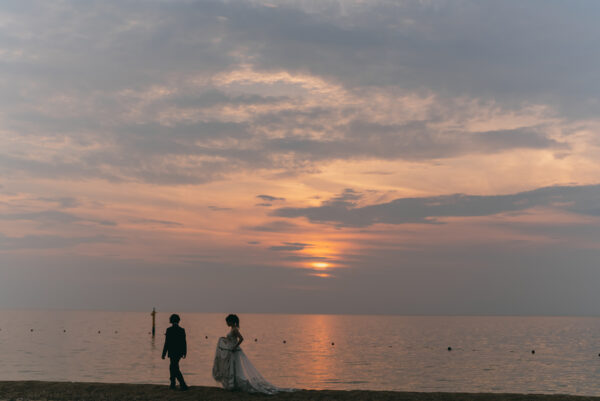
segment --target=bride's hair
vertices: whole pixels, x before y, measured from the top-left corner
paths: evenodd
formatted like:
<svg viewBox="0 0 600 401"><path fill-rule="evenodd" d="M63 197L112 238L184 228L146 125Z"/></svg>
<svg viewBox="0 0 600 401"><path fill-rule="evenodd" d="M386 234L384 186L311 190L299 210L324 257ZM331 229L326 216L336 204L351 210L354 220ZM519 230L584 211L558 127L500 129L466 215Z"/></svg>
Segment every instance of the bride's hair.
<svg viewBox="0 0 600 401"><path fill-rule="evenodd" d="M239 319L237 315L233 314L229 314L225 319L228 326L232 326L240 328L239 327Z"/></svg>

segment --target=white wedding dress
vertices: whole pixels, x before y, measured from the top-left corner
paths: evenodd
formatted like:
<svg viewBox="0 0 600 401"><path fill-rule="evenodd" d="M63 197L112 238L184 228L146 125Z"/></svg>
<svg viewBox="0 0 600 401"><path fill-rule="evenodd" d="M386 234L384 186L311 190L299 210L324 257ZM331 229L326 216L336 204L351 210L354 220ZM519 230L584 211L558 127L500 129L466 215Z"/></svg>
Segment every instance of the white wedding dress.
<svg viewBox="0 0 600 401"><path fill-rule="evenodd" d="M279 388L266 381L246 356L241 348L238 347L236 351L232 351L237 343L237 339L231 331L226 337L220 337L217 344L216 353L213 366L213 378L222 385L225 390L239 390L252 393L274 394L281 391L294 391L290 389Z"/></svg>

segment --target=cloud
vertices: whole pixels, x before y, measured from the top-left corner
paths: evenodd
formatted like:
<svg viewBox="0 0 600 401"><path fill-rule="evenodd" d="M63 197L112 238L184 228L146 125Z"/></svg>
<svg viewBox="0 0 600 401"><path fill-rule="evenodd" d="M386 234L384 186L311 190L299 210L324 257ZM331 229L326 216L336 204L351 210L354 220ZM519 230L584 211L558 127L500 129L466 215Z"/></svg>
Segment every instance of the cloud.
<svg viewBox="0 0 600 401"><path fill-rule="evenodd" d="M407 88L425 88L455 96L493 97L509 104L511 96L533 100L544 98L556 101L568 108L567 99L575 99L582 105L588 97L598 99L598 85L593 83L600 57L585 50L592 47L599 30L592 16L599 6L585 2L571 7L563 3L500 1L484 4L476 1L424 3L416 0L395 3L376 1L337 10L326 6L313 6L311 13L297 4L268 9L257 7L247 9L242 22L238 13L228 15L232 32L238 40L254 45L257 53L256 61L263 69L277 66L294 71L309 71L315 75L331 77L353 86L371 85L375 86L402 85ZM583 60L575 66L567 60Z"/></svg>
<svg viewBox="0 0 600 401"><path fill-rule="evenodd" d="M240 94L236 95L227 93L220 89L207 87L201 91L190 91L187 93L179 93L162 99L162 107L170 107L175 106L181 108L189 108L193 109L204 108L209 108L218 105L234 106L239 105L271 105L290 100L288 96L263 96L256 94Z"/></svg>
<svg viewBox="0 0 600 401"><path fill-rule="evenodd" d="M137 224L159 225L169 227L182 226L184 225L178 222L162 220L150 219L135 219L131 221Z"/></svg>
<svg viewBox="0 0 600 401"><path fill-rule="evenodd" d="M304 255L292 254L284 257L283 260L297 262L302 262L319 261L323 262L332 260L331 258L320 256L310 256Z"/></svg>
<svg viewBox="0 0 600 401"><path fill-rule="evenodd" d="M80 204L78 200L74 198L70 197L40 197L36 199L38 200L51 203L56 203L62 208L73 208L79 206Z"/></svg>
<svg viewBox="0 0 600 401"><path fill-rule="evenodd" d="M118 239L100 235L84 237L67 237L56 235L26 235L22 237L10 237L0 233L0 250L7 250L32 249L60 249L75 246L80 244L95 243L113 243L118 242Z"/></svg>
<svg viewBox="0 0 600 401"><path fill-rule="evenodd" d="M536 127L526 127L509 130L499 130L479 132L445 131L430 127L426 121L415 121L402 125L385 125L374 123L356 122L344 128L345 135L337 140L320 140L298 137L286 137L271 141L269 146L273 152L294 152L300 158L312 160L350 159L354 158L399 160L425 160L454 157L469 154L491 154L513 149L568 149L568 145L550 138Z"/></svg>
<svg viewBox="0 0 600 401"><path fill-rule="evenodd" d="M394 3L376 1L352 6L342 13L340 8L294 1L271 8L252 2L211 1L158 3L109 1L104 3L67 1L57 4L0 8L7 23L0 28L4 81L0 82L3 129L10 144L0 155L0 174L23 177L137 181L165 185L199 184L225 179L234 172L264 170L292 173L318 171L318 165L336 160L431 160L471 154L490 154L518 149L570 150L555 122L550 126L539 121L505 129L473 130L466 121L501 112L523 111L530 105L560 104L580 113L598 108L597 74L600 57L586 49L593 48L593 35L576 35L585 32L599 32L596 24L582 8L533 1L523 5L515 1L482 5L475 1L432 5L417 1ZM418 113L409 99L427 102ZM572 25L572 30L558 29L556 21ZM581 62L565 65L566 54Z"/></svg>
<svg viewBox="0 0 600 401"><path fill-rule="evenodd" d="M268 202L281 201L285 201L285 198L281 197L276 197L268 195L257 195L256 197Z"/></svg>
<svg viewBox="0 0 600 401"><path fill-rule="evenodd" d="M370 171L366 171L362 172L362 174L369 175L382 175L380 176L392 175L395 173L390 171L384 171L372 170Z"/></svg>
<svg viewBox="0 0 600 401"><path fill-rule="evenodd" d="M232 208L226 207L222 207L211 205L209 205L208 208L213 211L227 211L232 210Z"/></svg>
<svg viewBox="0 0 600 401"><path fill-rule="evenodd" d="M284 242L283 245L277 246L273 246L269 247L269 250L276 251L299 251L312 246L311 244L295 242Z"/></svg>
<svg viewBox="0 0 600 401"><path fill-rule="evenodd" d="M413 223L430 224L439 222L440 217L465 217L488 216L501 213L521 211L537 207L550 207L574 213L592 216L600 216L600 185L589 186L553 186L514 194L483 196L459 194L417 198L401 198L386 203L363 206L358 206L356 202L361 197L355 191L347 189L344 193L325 202L321 206L301 208L282 208L272 211L273 216L292 218L303 217L314 223L322 223L348 227L366 227L377 223L388 224L398 224Z"/></svg>
<svg viewBox="0 0 600 401"><path fill-rule="evenodd" d="M242 228L253 231L266 232L295 232L300 228L295 224L287 221L281 220L277 220L254 226L246 226Z"/></svg>
<svg viewBox="0 0 600 401"><path fill-rule="evenodd" d="M50 210L45 210L47 211L34 212L12 213L0 214L0 220L27 220L36 222L70 224L79 222L92 223L107 226L117 226L116 222L109 220L94 219L81 217L77 215L60 211Z"/></svg>
<svg viewBox="0 0 600 401"><path fill-rule="evenodd" d="M342 193L323 203L325 203L329 205L334 204L342 204L351 203L355 201L358 201L363 198L363 195L351 188L346 188Z"/></svg>

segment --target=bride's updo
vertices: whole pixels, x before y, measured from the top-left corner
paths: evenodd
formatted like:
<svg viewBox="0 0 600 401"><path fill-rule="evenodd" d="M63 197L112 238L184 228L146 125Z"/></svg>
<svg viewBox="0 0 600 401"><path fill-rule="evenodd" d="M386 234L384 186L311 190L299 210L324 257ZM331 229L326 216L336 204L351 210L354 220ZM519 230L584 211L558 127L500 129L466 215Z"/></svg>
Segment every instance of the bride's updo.
<svg viewBox="0 0 600 401"><path fill-rule="evenodd" d="M237 315L233 314L229 314L225 319L228 326L233 327L238 327L239 329L239 319Z"/></svg>

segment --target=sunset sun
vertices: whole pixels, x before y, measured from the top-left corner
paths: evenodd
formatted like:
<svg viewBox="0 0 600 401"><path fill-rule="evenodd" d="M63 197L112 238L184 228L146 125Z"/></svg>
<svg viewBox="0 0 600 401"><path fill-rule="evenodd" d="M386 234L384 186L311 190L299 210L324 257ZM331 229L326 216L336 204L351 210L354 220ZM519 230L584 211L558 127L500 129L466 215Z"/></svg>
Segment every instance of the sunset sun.
<svg viewBox="0 0 600 401"><path fill-rule="evenodd" d="M317 270L324 270L330 267L330 264L325 262L313 262L312 265L313 268Z"/></svg>

